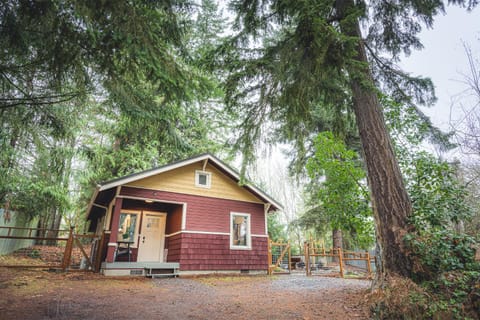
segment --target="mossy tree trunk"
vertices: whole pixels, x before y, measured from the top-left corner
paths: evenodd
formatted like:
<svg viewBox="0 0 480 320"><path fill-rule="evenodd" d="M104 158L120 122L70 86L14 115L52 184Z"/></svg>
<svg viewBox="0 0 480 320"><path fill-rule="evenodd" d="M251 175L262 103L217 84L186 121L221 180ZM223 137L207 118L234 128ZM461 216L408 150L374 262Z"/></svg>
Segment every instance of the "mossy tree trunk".
<svg viewBox="0 0 480 320"><path fill-rule="evenodd" d="M379 249L377 271L377 285L382 285L386 276L394 274L407 277L412 276L412 264L405 247L403 239L409 228L408 219L412 211L412 206L406 190L399 166L394 153L392 143L386 127L382 109L376 93L375 86L370 70L364 44L359 39L356 49L357 53L356 60L359 64L351 66L348 72L350 76L353 99L353 106L360 137L366 165L368 181L371 191L371 197L376 227L376 235ZM357 20L347 19L340 23L342 31L346 35L362 39L360 28ZM354 9L354 4L352 0L336 0L336 8L340 17L345 16L348 11Z"/></svg>

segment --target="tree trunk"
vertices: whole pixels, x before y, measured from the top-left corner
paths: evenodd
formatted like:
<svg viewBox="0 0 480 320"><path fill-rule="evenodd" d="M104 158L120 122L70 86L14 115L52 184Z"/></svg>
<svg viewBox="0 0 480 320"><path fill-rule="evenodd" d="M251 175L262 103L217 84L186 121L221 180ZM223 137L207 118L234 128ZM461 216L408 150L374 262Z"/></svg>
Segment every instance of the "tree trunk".
<svg viewBox="0 0 480 320"><path fill-rule="evenodd" d="M56 207L51 209L50 214L51 224L49 232L49 237L55 238L59 237L59 230L61 225L62 215L60 209ZM47 241L47 245L57 245L57 241L53 240Z"/></svg>
<svg viewBox="0 0 480 320"><path fill-rule="evenodd" d="M394 153L392 144L385 123L382 110L375 89L375 85L368 66L368 61L363 42L359 39L357 47L357 55L356 59L363 67L349 66L348 72L350 76L354 111L363 149L367 170L368 181L371 191L371 197L376 228L377 246L380 250L376 253L379 257L377 268L377 285L382 285L386 276L394 274L407 277L411 276L412 268L411 261L405 249L403 239L408 230L407 220L412 211L412 206ZM354 36L361 40L361 33L358 21L350 19L346 19L340 23L342 32L349 36ZM353 7L353 0L336 0L337 13L344 18Z"/></svg>
<svg viewBox="0 0 480 320"><path fill-rule="evenodd" d="M339 229L335 229L332 231L333 247L334 249L338 248L342 248L343 250L343 238L342 231Z"/></svg>
<svg viewBox="0 0 480 320"><path fill-rule="evenodd" d="M343 235L341 230L339 229L333 229L332 234L333 245L333 249L335 249L339 248L343 249ZM333 259L331 259L335 262L338 262L338 258L337 257L333 257Z"/></svg>
<svg viewBox="0 0 480 320"><path fill-rule="evenodd" d="M42 238L46 236L46 232L47 226L45 222L45 218L43 215L39 215L38 225L38 229L39 229L37 233L37 237ZM42 245L44 244L43 240L35 240L35 244Z"/></svg>
<svg viewBox="0 0 480 320"><path fill-rule="evenodd" d="M7 177L1 177L7 181L8 181L12 178L8 176L14 172L15 162L15 149L16 149L20 133L20 131L16 125L11 133L10 138L9 145L11 149L7 151L6 159L2 162L0 162L1 170L3 174L7 173ZM7 188L3 184L0 193L0 204L4 204L5 208L10 206L10 201L9 196L13 191L7 182ZM7 210L4 211L7 212Z"/></svg>

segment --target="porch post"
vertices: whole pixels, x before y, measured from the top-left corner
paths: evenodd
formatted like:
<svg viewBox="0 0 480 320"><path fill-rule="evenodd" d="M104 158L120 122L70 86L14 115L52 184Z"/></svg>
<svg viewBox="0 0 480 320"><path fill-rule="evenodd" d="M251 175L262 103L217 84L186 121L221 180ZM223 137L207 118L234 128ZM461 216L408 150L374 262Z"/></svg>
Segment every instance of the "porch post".
<svg viewBox="0 0 480 320"><path fill-rule="evenodd" d="M110 228L111 232L107 250L107 254L106 261L110 263L114 262L114 256L117 245L117 242L118 230L120 214L122 207L123 198L116 198L115 201L114 211L112 216Z"/></svg>

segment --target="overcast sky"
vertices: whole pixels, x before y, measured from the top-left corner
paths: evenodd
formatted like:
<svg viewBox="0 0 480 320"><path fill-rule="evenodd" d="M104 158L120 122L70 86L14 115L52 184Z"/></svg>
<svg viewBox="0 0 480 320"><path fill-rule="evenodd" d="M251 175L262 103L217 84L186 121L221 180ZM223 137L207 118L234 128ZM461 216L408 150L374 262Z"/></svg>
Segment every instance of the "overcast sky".
<svg viewBox="0 0 480 320"><path fill-rule="evenodd" d="M465 85L458 82L462 79L461 73L468 73L468 65L463 43L467 43L472 49L475 56L480 60L480 6L469 12L464 8L457 6L447 6L445 15L439 15L435 17L435 21L432 29L424 29L419 36L425 48L419 51L413 51L409 57L403 58L400 64L403 70L413 74L431 78L436 86L436 95L438 100L435 106L423 111L431 118L434 124L444 130L449 130L449 116L452 97L465 90ZM224 14L228 12L223 1L218 1L220 8L224 10Z"/></svg>
<svg viewBox="0 0 480 320"><path fill-rule="evenodd" d="M480 7L470 12L456 6L446 8L448 13L436 17L433 29L422 30L421 39L424 46L423 50L414 52L407 58L402 59L401 66L407 71L415 75L421 75L431 78L435 84L438 100L435 106L424 110L426 114L430 116L434 124L445 130L449 129L448 121L453 98L467 87L458 81L462 79L462 73L469 73L468 64L463 45L463 41L470 46L474 55L480 60ZM453 109L452 118L457 119L460 115L457 109Z"/></svg>
<svg viewBox="0 0 480 320"><path fill-rule="evenodd" d="M474 55L480 63L480 6L470 12L457 6L447 7L446 14L437 16L432 29L425 29L419 34L424 47L421 51L413 51L409 57L403 58L400 64L404 71L417 75L431 78L436 88L437 103L433 106L422 110L431 118L435 125L445 131L450 131L449 120L452 100L460 93L466 89L466 85L459 82L462 78L462 73L468 73L468 63L463 45L464 42L470 46ZM461 116L457 109L453 108L452 118L457 119ZM283 158L277 151L272 158ZM460 150L456 150L451 156L458 157Z"/></svg>
<svg viewBox="0 0 480 320"><path fill-rule="evenodd" d="M462 79L461 73L468 73L468 64L464 49L463 42L468 43L477 59L480 59L480 7L469 13L464 9L456 7L448 7L446 15L441 15L436 17L433 29L422 30L421 40L424 45L424 49L420 51L413 51L409 57L402 59L401 66L404 70L415 75L421 75L432 79L436 87L436 94L438 98L436 105L423 111L432 119L434 124L444 130L449 130L449 116L452 97L465 90L465 85L457 81ZM285 172L288 159L279 151L287 146L276 146L270 154L258 157L257 172L253 176L265 180L269 180L272 171ZM294 212L301 211L302 204L299 200L285 199L283 195L294 195L299 194L294 182L277 183L277 188L283 188L288 191L278 194L277 190L266 190L279 201L291 205ZM463 158L459 153L459 149L449 155L454 158ZM434 152L436 148L427 148ZM241 168L239 162L236 168ZM260 175L261 171L265 176Z"/></svg>

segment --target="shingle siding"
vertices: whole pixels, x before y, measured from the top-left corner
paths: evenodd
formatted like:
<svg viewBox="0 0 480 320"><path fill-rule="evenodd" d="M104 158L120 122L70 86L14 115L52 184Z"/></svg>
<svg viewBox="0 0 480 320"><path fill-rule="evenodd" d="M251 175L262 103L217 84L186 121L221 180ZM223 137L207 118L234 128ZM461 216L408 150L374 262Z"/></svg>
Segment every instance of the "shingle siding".
<svg viewBox="0 0 480 320"><path fill-rule="evenodd" d="M167 214L167 234L174 234L166 238L165 246L168 250L167 262L180 262L180 270L184 271L257 270L268 270L267 245L267 238L265 234L265 220L263 204L176 193L128 187L123 187L120 195L127 196L149 198L168 202L187 203L185 231L177 234L173 232L178 232L180 212L171 213ZM250 214L251 220L250 231L251 229L251 250L230 250L230 212L245 213ZM168 222L169 217L176 221ZM224 234L207 234L210 232Z"/></svg>
<svg viewBox="0 0 480 320"><path fill-rule="evenodd" d="M267 237L252 237L252 250L230 250L230 237L226 235L216 235L202 234L182 233L180 236L181 240L180 257L179 261L180 265L180 270L184 271L205 270L219 271L222 270L268 270L267 250Z"/></svg>
<svg viewBox="0 0 480 320"><path fill-rule="evenodd" d="M187 203L186 224L186 230L212 232L219 232L230 233L230 212L234 212L247 213L251 215L251 233L258 235L265 235L265 225L264 208L263 204L198 196L182 194L153 190L127 187L123 187L121 191L121 195L128 196L142 197L182 203Z"/></svg>

